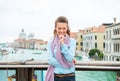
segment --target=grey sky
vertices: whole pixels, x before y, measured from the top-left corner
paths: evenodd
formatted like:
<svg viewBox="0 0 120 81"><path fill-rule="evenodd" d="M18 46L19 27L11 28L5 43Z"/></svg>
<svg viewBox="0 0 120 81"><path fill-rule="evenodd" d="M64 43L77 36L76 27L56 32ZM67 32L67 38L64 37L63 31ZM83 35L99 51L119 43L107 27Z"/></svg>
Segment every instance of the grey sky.
<svg viewBox="0 0 120 81"><path fill-rule="evenodd" d="M0 42L10 42L17 38L22 28L24 28L25 31L27 35L31 32L35 34L35 38L40 38L46 40L47 40L53 36L54 22L57 17L63 15L61 16L65 16L68 18L71 31L78 31L79 29L83 29L87 27L96 26L100 25L103 23L113 23L113 18L115 17L117 18L117 22L120 22L120 0L0 0L0 30L1 28L0 35Z"/></svg>

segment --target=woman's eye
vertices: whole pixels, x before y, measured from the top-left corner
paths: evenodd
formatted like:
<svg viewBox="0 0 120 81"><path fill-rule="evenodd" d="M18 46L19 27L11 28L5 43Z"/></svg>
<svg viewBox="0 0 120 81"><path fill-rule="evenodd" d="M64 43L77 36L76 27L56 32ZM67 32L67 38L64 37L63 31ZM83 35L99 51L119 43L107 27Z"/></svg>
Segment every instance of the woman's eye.
<svg viewBox="0 0 120 81"><path fill-rule="evenodd" d="M61 28L57 28L60 30L61 30Z"/></svg>

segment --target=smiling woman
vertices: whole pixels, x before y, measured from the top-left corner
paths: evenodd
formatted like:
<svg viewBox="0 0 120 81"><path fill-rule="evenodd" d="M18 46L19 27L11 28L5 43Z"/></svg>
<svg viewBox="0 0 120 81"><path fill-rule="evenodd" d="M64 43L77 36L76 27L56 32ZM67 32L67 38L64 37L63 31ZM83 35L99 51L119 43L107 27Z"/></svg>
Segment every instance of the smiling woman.
<svg viewBox="0 0 120 81"><path fill-rule="evenodd" d="M45 81L72 81L70 80L75 81L75 75L74 56L76 48L76 40L72 38L70 38L70 32L68 24L68 22L67 18L63 16L59 16L56 20L55 23L54 34L54 38L48 42L48 46L47 50L49 55L48 62L50 66L49 66L46 74Z"/></svg>

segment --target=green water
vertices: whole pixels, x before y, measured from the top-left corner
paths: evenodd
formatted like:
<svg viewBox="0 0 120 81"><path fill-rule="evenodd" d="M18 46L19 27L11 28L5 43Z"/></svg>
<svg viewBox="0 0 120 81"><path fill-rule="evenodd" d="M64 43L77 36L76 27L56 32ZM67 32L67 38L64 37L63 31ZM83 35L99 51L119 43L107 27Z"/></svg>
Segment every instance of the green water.
<svg viewBox="0 0 120 81"><path fill-rule="evenodd" d="M108 71L76 71L76 81L116 81L116 72Z"/></svg>
<svg viewBox="0 0 120 81"><path fill-rule="evenodd" d="M76 71L76 81L116 81L116 72L108 71ZM7 81L7 71L5 70L0 70L0 81ZM35 73L37 76L37 81L42 81L41 75L41 71L35 71ZM16 73L14 72L16 71L9 70L8 72L8 76L10 76ZM12 80L15 81L15 79Z"/></svg>

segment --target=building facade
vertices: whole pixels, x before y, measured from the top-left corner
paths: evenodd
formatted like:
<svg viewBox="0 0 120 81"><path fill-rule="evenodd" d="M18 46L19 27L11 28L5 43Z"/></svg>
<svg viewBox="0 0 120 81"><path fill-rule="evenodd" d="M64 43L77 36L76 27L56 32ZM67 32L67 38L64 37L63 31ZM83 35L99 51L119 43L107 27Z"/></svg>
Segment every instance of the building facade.
<svg viewBox="0 0 120 81"><path fill-rule="evenodd" d="M96 48L102 51L106 50L105 49L105 26L103 25L101 25L98 27L93 26L95 27L86 28L84 31L83 36L83 50L88 51L92 49L95 49Z"/></svg>
<svg viewBox="0 0 120 81"><path fill-rule="evenodd" d="M116 61L120 60L120 23L113 23L115 24L106 27L105 34L105 43L106 47L105 50L105 55L104 60L114 61L118 60Z"/></svg>

